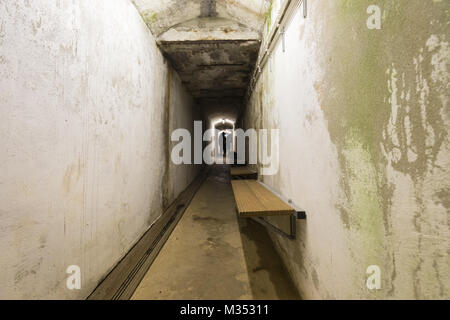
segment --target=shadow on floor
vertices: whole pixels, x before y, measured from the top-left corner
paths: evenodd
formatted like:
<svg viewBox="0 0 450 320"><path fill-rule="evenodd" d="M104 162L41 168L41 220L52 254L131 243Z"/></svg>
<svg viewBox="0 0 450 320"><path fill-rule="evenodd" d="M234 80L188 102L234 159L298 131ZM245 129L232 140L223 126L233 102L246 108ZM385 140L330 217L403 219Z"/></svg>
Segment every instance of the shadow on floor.
<svg viewBox="0 0 450 320"><path fill-rule="evenodd" d="M239 219L236 214L233 194L230 181L229 167L225 165L210 166L210 173L189 205L184 214L134 293L132 299L185 299L194 300L215 299L219 300L242 299L300 299L265 228L247 219Z"/></svg>
<svg viewBox="0 0 450 320"><path fill-rule="evenodd" d="M280 299L285 300L300 299L300 296L289 275L283 264L283 263L275 248L266 228L251 219L238 218L239 227L241 231L241 238L246 261L249 280L253 295L255 299L269 299L275 295ZM270 288L267 284L271 284Z"/></svg>

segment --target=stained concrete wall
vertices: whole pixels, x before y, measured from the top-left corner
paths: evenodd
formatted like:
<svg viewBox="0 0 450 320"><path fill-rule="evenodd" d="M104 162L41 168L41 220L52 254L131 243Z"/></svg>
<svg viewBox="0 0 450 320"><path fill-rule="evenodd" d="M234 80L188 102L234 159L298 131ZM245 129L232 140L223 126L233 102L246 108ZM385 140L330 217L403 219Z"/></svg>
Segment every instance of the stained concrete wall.
<svg viewBox="0 0 450 320"><path fill-rule="evenodd" d="M85 298L108 272L162 213L164 209L194 177L198 169L190 166L179 167L174 175L169 166L170 128L179 125L191 129L196 110L192 100L183 88L177 75L169 67L156 45L153 37L132 3L127 0L53 1L21 1L8 0L0 2L0 227L0 284L0 298ZM82 289L72 291L66 290L66 268L70 265L81 266Z"/></svg>
<svg viewBox="0 0 450 320"><path fill-rule="evenodd" d="M298 240L292 241L272 235L277 247L303 298L312 299L370 298L411 299L450 298L449 225L450 152L449 147L449 35L448 20L450 3L446 1L367 1L326 0L309 2L308 16L306 21L300 8L286 30L286 52L278 44L271 61L264 69L244 115L245 128L280 128L280 169L277 175L262 177L263 182L307 212L307 221L298 221ZM382 13L382 30L369 30L366 25L368 6L378 4ZM377 264L381 270L381 290L369 290L366 286L366 268ZM281 227L287 227L274 217L271 222Z"/></svg>

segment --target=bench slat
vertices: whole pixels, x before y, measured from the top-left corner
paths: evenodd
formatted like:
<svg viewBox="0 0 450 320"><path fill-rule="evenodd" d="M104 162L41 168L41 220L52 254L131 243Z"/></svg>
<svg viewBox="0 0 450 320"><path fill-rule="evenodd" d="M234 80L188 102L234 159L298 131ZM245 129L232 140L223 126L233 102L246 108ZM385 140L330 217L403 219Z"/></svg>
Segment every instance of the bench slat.
<svg viewBox="0 0 450 320"><path fill-rule="evenodd" d="M290 215L295 212L295 210L266 188L261 184L255 180L234 180L231 181L238 212L241 217L258 217L271 216Z"/></svg>

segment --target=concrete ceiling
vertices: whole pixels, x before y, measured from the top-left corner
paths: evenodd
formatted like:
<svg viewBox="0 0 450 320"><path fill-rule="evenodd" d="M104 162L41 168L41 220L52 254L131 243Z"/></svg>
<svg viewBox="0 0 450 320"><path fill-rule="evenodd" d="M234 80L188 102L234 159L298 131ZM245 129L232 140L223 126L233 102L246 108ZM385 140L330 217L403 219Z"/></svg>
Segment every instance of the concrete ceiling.
<svg viewBox="0 0 450 320"><path fill-rule="evenodd" d="M235 120L242 105L243 99L248 86L250 75L256 61L260 45L261 33L270 1L264 0L133 0L136 6L155 37L160 47L176 69L187 88L196 99L206 118L210 120L221 116Z"/></svg>

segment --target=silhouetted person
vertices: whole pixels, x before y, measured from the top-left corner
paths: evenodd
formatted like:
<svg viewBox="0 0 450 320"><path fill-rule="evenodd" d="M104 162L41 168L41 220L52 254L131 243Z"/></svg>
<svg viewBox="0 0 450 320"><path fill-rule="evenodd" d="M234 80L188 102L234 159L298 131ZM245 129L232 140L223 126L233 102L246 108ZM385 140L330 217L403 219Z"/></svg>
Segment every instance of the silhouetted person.
<svg viewBox="0 0 450 320"><path fill-rule="evenodd" d="M226 153L226 136L225 132L223 132L221 133L222 145L222 153L225 157Z"/></svg>

